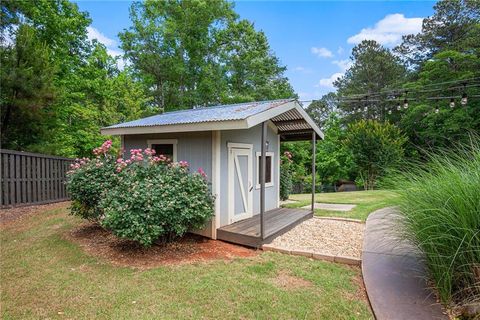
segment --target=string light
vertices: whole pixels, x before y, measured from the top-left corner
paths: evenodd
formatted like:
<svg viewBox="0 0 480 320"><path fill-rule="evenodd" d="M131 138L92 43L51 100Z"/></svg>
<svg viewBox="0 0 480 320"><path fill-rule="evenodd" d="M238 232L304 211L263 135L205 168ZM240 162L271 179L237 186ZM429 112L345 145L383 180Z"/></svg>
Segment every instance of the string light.
<svg viewBox="0 0 480 320"><path fill-rule="evenodd" d="M462 106L465 106L467 104L468 100L466 92L466 87L467 83L465 81L463 84L463 91L462 95L461 102L460 102Z"/></svg>
<svg viewBox="0 0 480 320"><path fill-rule="evenodd" d="M441 101L449 100L449 108L455 108L457 101L462 106L466 106L471 98L480 98L480 95L471 94L467 95L467 88L480 88L480 77L450 81L425 85L419 88L406 90L404 89L393 89L383 90L376 92L370 92L367 94L358 94L335 98L332 102L349 104L353 103L357 105L350 109L354 114L359 113L361 117L364 112L373 118L381 118L377 113L377 107L376 102L388 104L396 100L396 105L382 108L385 114L392 115L395 110L399 111L410 108L409 102L415 101L432 100ZM434 93L442 90L446 90L452 92L447 96L440 96ZM432 107L434 113L438 114L443 105ZM421 97L407 97L411 92L421 94ZM320 110L325 111L329 110L324 105ZM440 87L440 85L446 85L447 83L450 87ZM455 95L455 92L461 91L461 95ZM303 102L312 101L314 100L299 100ZM402 94L404 97L403 101L401 98ZM425 95L435 95L429 97ZM369 105L371 103L375 104Z"/></svg>

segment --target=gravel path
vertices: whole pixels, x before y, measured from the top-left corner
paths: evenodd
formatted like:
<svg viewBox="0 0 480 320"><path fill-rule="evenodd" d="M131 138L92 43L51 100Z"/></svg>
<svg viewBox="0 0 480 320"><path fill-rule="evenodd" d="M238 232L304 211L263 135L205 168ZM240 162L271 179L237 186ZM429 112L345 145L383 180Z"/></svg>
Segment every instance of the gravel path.
<svg viewBox="0 0 480 320"><path fill-rule="evenodd" d="M271 245L291 250L296 250L309 251L322 254L360 258L362 249L363 237L365 227L364 223L313 218L303 222L286 233L274 239Z"/></svg>

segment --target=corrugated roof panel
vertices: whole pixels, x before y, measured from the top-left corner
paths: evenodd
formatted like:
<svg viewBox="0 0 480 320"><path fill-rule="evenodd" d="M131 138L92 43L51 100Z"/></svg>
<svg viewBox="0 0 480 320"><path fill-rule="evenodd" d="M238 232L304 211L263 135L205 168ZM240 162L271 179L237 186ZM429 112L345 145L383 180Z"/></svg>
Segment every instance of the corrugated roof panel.
<svg viewBox="0 0 480 320"><path fill-rule="evenodd" d="M294 100L293 99L279 100L256 102L252 102L228 105L222 105L218 106L184 110L172 112L168 112L161 114L137 120L118 124L107 127L107 129L119 128L138 127L155 126L181 124L236 120L243 120L251 116L292 101Z"/></svg>

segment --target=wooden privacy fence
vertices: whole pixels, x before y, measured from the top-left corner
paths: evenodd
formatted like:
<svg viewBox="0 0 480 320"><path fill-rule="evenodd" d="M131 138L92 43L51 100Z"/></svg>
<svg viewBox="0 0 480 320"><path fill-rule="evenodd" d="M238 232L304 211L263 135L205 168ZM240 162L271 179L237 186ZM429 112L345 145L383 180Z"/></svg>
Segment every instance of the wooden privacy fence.
<svg viewBox="0 0 480 320"><path fill-rule="evenodd" d="M1 185L0 195L2 208L21 205L38 204L68 200L68 196L65 185L66 173L69 169L69 165L75 160L73 159L40 154L0 149L1 158L0 163Z"/></svg>

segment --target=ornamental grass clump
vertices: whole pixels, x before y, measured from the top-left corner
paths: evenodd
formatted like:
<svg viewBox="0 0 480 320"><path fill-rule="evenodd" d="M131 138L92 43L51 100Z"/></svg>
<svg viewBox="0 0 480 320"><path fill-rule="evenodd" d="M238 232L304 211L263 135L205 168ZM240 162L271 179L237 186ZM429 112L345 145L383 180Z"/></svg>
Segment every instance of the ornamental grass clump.
<svg viewBox="0 0 480 320"><path fill-rule="evenodd" d="M188 163L184 161L174 162L162 155L155 155L155 151L151 149L131 149L129 158L115 157L106 150L102 149L96 159L77 163L69 174L69 190L75 191L72 208L72 213L77 214L76 207L86 207L84 201L88 200L89 209L96 212L95 218L101 225L119 237L135 241L144 246L150 246L156 241L170 241L185 234L189 230L202 228L213 215L214 198L209 189L206 174L201 168L196 173L190 173ZM89 199L94 196L89 192L89 198L78 194L94 188L98 193L94 200ZM93 171L98 177L103 176L103 184L98 183L97 178L93 183L85 176L94 177ZM85 214L81 216L88 218Z"/></svg>
<svg viewBox="0 0 480 320"><path fill-rule="evenodd" d="M475 310L471 306L480 304L480 143L477 137L470 147L460 147L455 151L441 152L431 156L427 166L419 166L395 179L395 184L400 194L401 203L400 208L402 212L405 236L412 240L425 254L426 265L438 292L440 300L447 306L462 313L472 313L464 310Z"/></svg>

